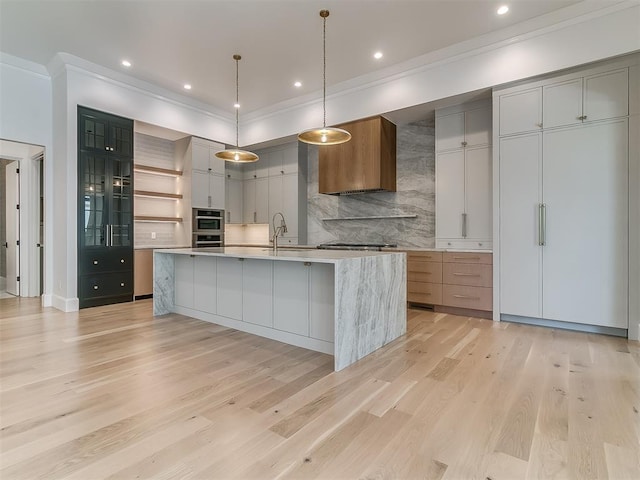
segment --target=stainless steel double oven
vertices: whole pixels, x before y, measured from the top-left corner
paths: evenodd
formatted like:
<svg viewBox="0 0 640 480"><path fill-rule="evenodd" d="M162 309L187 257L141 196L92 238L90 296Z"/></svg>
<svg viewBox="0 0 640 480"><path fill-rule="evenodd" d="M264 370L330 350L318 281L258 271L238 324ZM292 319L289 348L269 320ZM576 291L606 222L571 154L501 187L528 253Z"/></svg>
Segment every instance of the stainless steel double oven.
<svg viewBox="0 0 640 480"><path fill-rule="evenodd" d="M224 246L224 210L204 209L194 208L192 211L192 247L219 247Z"/></svg>

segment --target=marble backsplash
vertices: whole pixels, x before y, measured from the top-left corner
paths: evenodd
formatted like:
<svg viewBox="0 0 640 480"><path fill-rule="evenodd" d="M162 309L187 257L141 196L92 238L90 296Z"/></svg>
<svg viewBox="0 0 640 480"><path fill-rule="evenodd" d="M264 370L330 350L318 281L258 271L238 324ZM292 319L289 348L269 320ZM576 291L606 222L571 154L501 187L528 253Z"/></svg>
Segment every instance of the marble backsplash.
<svg viewBox="0 0 640 480"><path fill-rule="evenodd" d="M396 170L397 191L359 194L350 196L333 196L318 193L318 147L309 148L307 188L308 210L308 244L314 244L335 241L366 243L394 243L400 246L430 248L435 246L435 127L433 119L397 126ZM386 215L416 215L416 218L355 220L322 220L328 218L379 216Z"/></svg>

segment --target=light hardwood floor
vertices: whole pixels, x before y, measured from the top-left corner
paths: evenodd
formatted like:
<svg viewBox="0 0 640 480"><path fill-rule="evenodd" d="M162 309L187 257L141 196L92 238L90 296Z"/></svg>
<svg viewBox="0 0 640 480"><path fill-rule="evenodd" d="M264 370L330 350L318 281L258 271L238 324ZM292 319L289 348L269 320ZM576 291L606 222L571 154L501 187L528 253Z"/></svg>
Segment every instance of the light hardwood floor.
<svg viewBox="0 0 640 480"><path fill-rule="evenodd" d="M339 373L333 373L330 357L175 314L153 318L150 301L88 309L68 314L40 306L37 299L0 300L1 358L1 452L0 475L1 479L223 479L230 478L495 479L640 479L640 344L622 339L505 323L409 309L408 334Z"/></svg>

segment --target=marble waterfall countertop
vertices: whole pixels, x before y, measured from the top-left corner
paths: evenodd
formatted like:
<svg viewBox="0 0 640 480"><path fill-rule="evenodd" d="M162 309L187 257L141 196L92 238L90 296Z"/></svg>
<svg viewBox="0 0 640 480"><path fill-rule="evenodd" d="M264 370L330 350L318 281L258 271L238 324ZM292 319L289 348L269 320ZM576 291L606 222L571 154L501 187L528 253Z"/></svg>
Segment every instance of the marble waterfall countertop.
<svg viewBox="0 0 640 480"><path fill-rule="evenodd" d="M250 247L223 247L201 248L159 249L154 249L155 252L171 254L227 257L278 260L304 262L327 263L337 263L342 260L381 256L393 254L399 255L404 253L401 251L386 251L382 252L370 251L338 250L327 250L302 247L298 249L289 246L280 248L275 253L272 248Z"/></svg>
<svg viewBox="0 0 640 480"><path fill-rule="evenodd" d="M406 333L406 254L402 252L384 252L282 248L276 253L270 248L242 247L154 249L154 316L174 312L283 342L334 355L334 370L340 370Z"/></svg>

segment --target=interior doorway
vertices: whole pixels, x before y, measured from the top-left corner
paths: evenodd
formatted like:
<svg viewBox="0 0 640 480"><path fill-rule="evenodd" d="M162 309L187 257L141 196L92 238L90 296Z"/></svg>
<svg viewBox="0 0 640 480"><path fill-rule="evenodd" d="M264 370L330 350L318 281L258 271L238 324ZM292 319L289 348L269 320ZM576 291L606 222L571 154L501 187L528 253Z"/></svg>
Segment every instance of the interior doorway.
<svg viewBox="0 0 640 480"><path fill-rule="evenodd" d="M44 234L44 202L43 177L44 147L5 140L0 140L0 300L22 296L34 297L42 295L44 284L43 268L44 246L43 242Z"/></svg>

